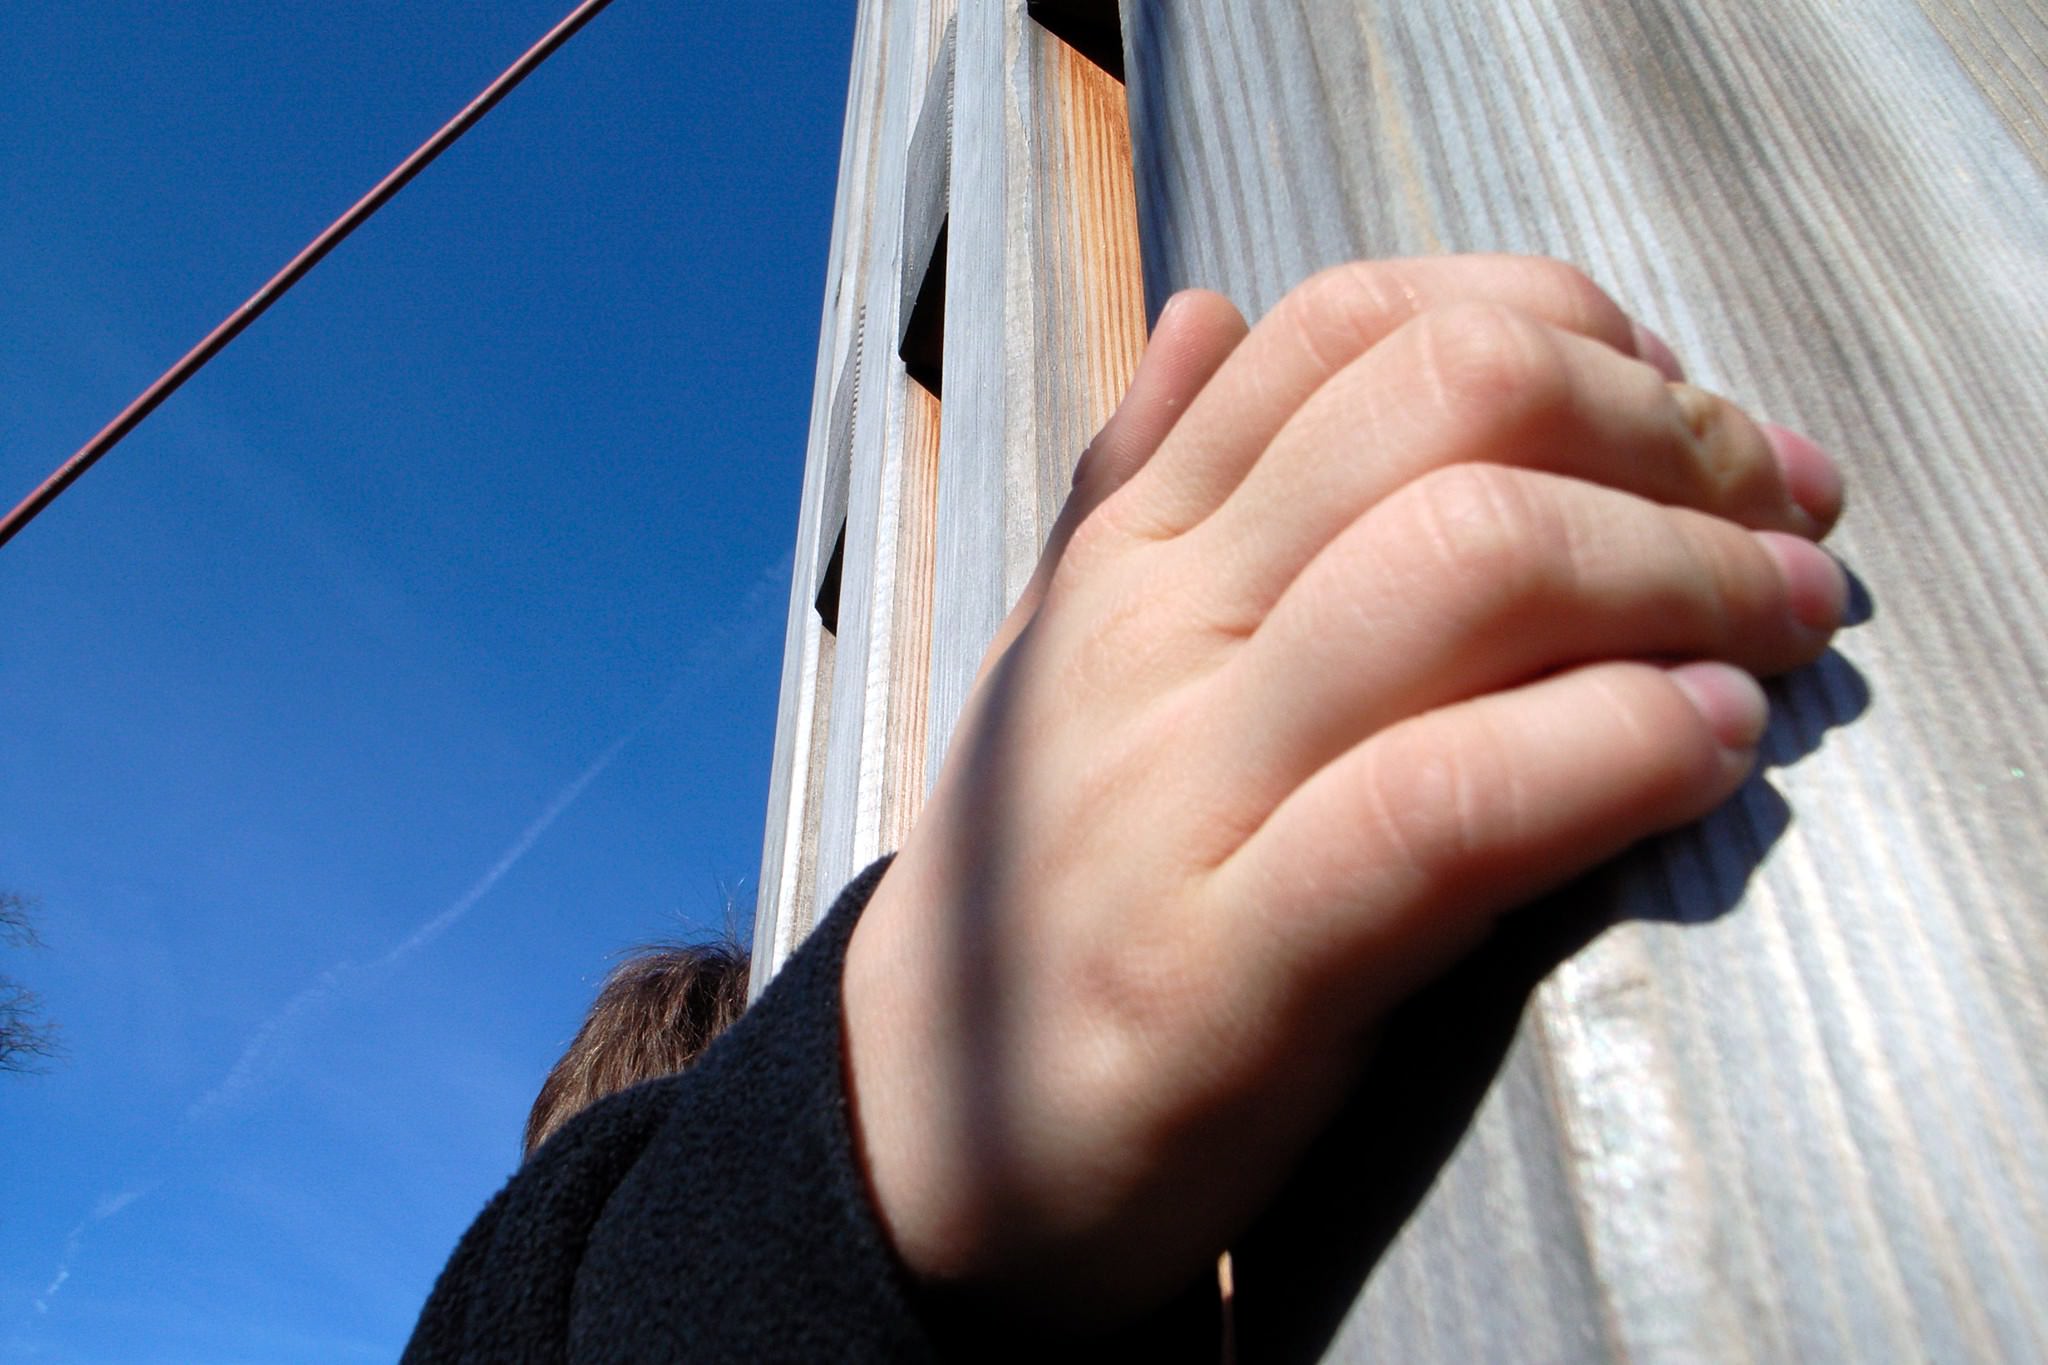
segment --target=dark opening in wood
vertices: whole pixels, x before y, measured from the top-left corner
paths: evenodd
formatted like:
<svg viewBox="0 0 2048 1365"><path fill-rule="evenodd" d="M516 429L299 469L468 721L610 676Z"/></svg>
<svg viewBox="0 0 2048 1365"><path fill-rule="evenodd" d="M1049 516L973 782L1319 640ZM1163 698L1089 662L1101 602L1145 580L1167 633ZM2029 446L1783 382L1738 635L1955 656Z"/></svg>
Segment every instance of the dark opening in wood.
<svg viewBox="0 0 2048 1365"><path fill-rule="evenodd" d="M1028 0L1028 11L1031 17L1119 81L1126 80L1120 4L1117 0Z"/></svg>
<svg viewBox="0 0 2048 1365"><path fill-rule="evenodd" d="M831 552L820 581L815 601L815 606L825 633L836 637L846 538L846 524L842 520Z"/></svg>
<svg viewBox="0 0 2048 1365"><path fill-rule="evenodd" d="M910 377L937 397L943 397L942 388L947 262L948 219L941 218L918 284L910 300L900 351Z"/></svg>
<svg viewBox="0 0 2048 1365"><path fill-rule="evenodd" d="M819 544L827 528L836 528L834 542L817 575L814 602L826 634L836 636L849 511L852 454L865 340L866 313L864 308L855 312L852 342L835 384L819 510Z"/></svg>
<svg viewBox="0 0 2048 1365"><path fill-rule="evenodd" d="M957 19L945 32L910 145L905 197L899 353L911 377L936 397L942 395L942 384L953 101Z"/></svg>

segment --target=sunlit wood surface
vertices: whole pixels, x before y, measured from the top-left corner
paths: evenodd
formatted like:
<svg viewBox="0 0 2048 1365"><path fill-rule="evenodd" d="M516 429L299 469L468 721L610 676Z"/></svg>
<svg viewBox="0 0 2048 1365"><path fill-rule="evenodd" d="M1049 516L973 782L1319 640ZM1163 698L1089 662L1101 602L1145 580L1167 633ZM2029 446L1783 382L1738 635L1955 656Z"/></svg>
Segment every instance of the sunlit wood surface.
<svg viewBox="0 0 2048 1365"><path fill-rule="evenodd" d="M869 0L861 6L806 485L793 576L781 707L756 924L764 965L778 966L843 883L875 856L897 847L921 804L985 646L1027 578L1065 495L1074 461L1122 395L1143 345L1145 321L1124 87L1029 19L1025 1ZM909 307L905 260L920 251L935 194L950 215L943 403L910 380L895 353ZM812 601L842 516L847 530L838 633L823 633ZM951 134L950 157L931 144L932 123ZM934 88L953 71L952 94Z"/></svg>
<svg viewBox="0 0 2048 1365"><path fill-rule="evenodd" d="M1768 772L1722 814L1561 898L1405 1020L1387 1061L1286 1203L1238 1255L1242 1358L1402 1361L2048 1360L2048 640L2048 189L2042 160L2048 24L2023 1L1433 0L1429 5L1340 0L1133 0L1125 12L1145 270L1152 306L1187 284L1220 288L1256 314L1311 270L1349 257L1479 249L1549 253L1581 263L1680 350L1696 379L1821 439L1848 467L1854 500L1835 546L1866 585L1872 613L1825 663L1778 686ZM1517 1026L1497 1000L1540 977ZM1386 1134L1430 1115L1435 1138Z"/></svg>
<svg viewBox="0 0 2048 1365"><path fill-rule="evenodd" d="M928 685L937 452L936 405L896 360L912 132L945 45L951 0L866 0L858 15L805 481L794 552L780 706L755 923L755 992L809 932L819 911L860 865L899 840L922 796L924 694ZM826 630L814 603L841 526L846 539L836 631Z"/></svg>
<svg viewBox="0 0 2048 1365"><path fill-rule="evenodd" d="M1727 810L1517 919L1491 951L1401 1018L1356 1103L1236 1258L1243 1361L1871 1361L2048 1360L2048 641L2048 59L2045 7L2029 0L1125 0L1129 122L1112 83L1032 24L1016 1L863 0L800 538L756 942L764 968L779 962L841 882L908 828L987 638L1030 570L1074 457L1123 385L1149 309L1188 284L1222 289L1255 316L1316 267L1359 256L1479 249L1543 252L1579 262L1678 349L1696 379L1821 439L1848 467L1853 506L1834 544L1864 584L1868 616L1824 663L1778 685L1766 773ZM903 318L906 204L922 194L912 136L944 44L955 43L944 402L915 387L894 354ZM838 633L825 634L811 603L841 519L848 529Z"/></svg>

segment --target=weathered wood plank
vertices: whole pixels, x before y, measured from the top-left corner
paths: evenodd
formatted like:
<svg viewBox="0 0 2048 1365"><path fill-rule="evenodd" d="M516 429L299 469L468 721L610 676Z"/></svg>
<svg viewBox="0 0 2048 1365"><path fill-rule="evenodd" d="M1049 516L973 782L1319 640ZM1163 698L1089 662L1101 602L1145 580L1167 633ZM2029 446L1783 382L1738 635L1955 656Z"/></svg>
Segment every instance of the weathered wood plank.
<svg viewBox="0 0 2048 1365"><path fill-rule="evenodd" d="M840 880L907 834L982 650L1024 580L1064 496L1073 462L1124 389L1144 339L1142 292L1123 91L1111 76L1027 18L1024 0L975 0L958 19L945 3L864 9L860 62L841 193L842 246L834 249L834 306L866 326L828 325L825 348L851 384L826 395L822 362L798 575L817 586L844 508L837 638L825 639L816 622L793 611L757 929L765 982ZM940 222L966 277L948 283L968 322L947 327L942 368L967 376L952 403L937 404L898 366L847 340L854 332L901 338L929 273ZM973 136L977 159L963 168L933 122L951 110L954 137ZM954 81L973 98L947 100Z"/></svg>
<svg viewBox="0 0 2048 1365"><path fill-rule="evenodd" d="M2028 4L1786 1L1766 7L1645 0L1578 3L1128 0L1125 28L1149 302L1191 284L1223 289L1256 315L1313 268L1355 256L1466 249L1541 251L1581 262L1680 348L1700 380L1818 436L1848 464L1855 503L1836 545L1869 586L1876 614L1820 666L1778 685L1768 775L1696 832L1659 843L1511 929L1493 953L1411 1012L1349 1116L1238 1261L1243 1358L1740 1360L2048 1359L2048 877L2043 515L2048 513L2048 189L2039 152L2039 9Z"/></svg>
<svg viewBox="0 0 2048 1365"><path fill-rule="evenodd" d="M899 336L903 210L913 120L924 99L932 58L950 11L950 0L865 1L857 22L854 69L786 646L784 676L755 931L756 993L807 933L819 909L901 824L889 756L906 743L902 688L892 684L891 660L898 648L922 655L929 591L915 580L930 573L929 533L913 523L930 515L931 454L927 415L900 363L875 363L893 348L860 342L860 363L849 364L858 338ZM813 594L836 531L827 501L837 495L830 453L835 441L845 444L844 546L837 636L828 639L816 618ZM839 404L831 382L843 370L853 377L852 404ZM835 432L832 414L850 409L851 430Z"/></svg>
<svg viewBox="0 0 2048 1365"><path fill-rule="evenodd" d="M882 775L883 797L878 845L881 850L900 848L921 809L926 789L929 681L932 667L934 574L937 535L941 416L940 401L920 389L906 395L903 478L903 511L898 519L896 576L885 756Z"/></svg>
<svg viewBox="0 0 2048 1365"><path fill-rule="evenodd" d="M823 482L816 509L817 558L819 562L811 576L817 580L812 598L824 630L836 633L851 467L858 374L864 341L862 321L857 313L853 336L834 383L831 410L823 437Z"/></svg>
<svg viewBox="0 0 2048 1365"><path fill-rule="evenodd" d="M817 895L828 899L867 862L884 852L895 650L901 639L916 639L923 627L900 630L895 608L927 602L928 593L909 584L899 593L901 572L929 572L929 559L903 564L904 516L920 514L929 501L920 494L922 446L911 431L925 401L899 362L864 364L856 416L846 555L823 805L818 815ZM866 267L861 286L870 332L899 335L902 210L915 115L923 107L936 54L930 44L942 25L932 7L922 2L890 5L893 52L882 105Z"/></svg>
<svg viewBox="0 0 2048 1365"><path fill-rule="evenodd" d="M2048 172L2048 14L2035 0L1925 0L1923 6L1929 19L2039 168Z"/></svg>
<svg viewBox="0 0 2048 1365"><path fill-rule="evenodd" d="M928 778L934 776L983 649L1029 577L1080 453L1126 387L1144 336L1133 192L1121 143L1129 136L1121 90L1107 74L1028 18L1025 0L962 0L959 17L949 249L946 361L928 746Z"/></svg>
<svg viewBox="0 0 2048 1365"><path fill-rule="evenodd" d="M1056 519L1071 488L1074 462L1113 412L1131 378L1147 337L1126 98L1122 82L1087 52L1065 41L1034 40L1039 67L1035 119L1042 132L1034 148L1034 183L1060 191L1035 195L1033 233L1040 244L1037 297L1037 409L1040 425L1037 500L1040 535Z"/></svg>
<svg viewBox="0 0 2048 1365"><path fill-rule="evenodd" d="M844 519L845 493L836 478L844 470L850 482L852 390L834 384L836 377L851 379L859 333L857 296L868 249L869 166L875 157L877 118L887 54L881 33L882 7L865 5L857 22L836 208L804 484L794 551L774 756L772 761L753 936L755 963L751 991L757 995L778 964L809 931L815 890L816 814L822 795L823 740L829 703L833 641L822 630L815 611L816 595L837 529ZM847 459L835 470L833 447L845 447Z"/></svg>

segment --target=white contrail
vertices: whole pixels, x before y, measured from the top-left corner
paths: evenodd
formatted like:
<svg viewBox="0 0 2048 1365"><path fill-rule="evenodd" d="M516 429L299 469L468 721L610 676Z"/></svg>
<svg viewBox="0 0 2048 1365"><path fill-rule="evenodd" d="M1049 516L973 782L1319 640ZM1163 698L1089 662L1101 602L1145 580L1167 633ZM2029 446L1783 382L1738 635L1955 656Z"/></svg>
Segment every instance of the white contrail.
<svg viewBox="0 0 2048 1365"><path fill-rule="evenodd" d="M366 967L344 960L325 970L255 1029L226 1075L185 1109L182 1127L187 1128L232 1109L274 1067L296 1021L343 992L360 977L382 975L439 939L480 903L619 756L707 670L723 671L769 642L782 623L772 606L790 583L793 550L759 574L741 598L739 612L720 629L704 634L689 654L674 683L652 707L567 783L467 891ZM98 1224L118 1214L155 1187L155 1182L103 1197L68 1234L53 1278L33 1304L37 1314L47 1314L50 1302L67 1281L88 1233Z"/></svg>
<svg viewBox="0 0 2048 1365"><path fill-rule="evenodd" d="M256 1028L225 1077L186 1108L183 1126L187 1128L232 1109L273 1066L294 1022L343 991L356 977L385 972L431 944L472 910L504 878L662 709L659 705L608 746L555 796L479 879L468 890L365 969L347 961L335 963ZM87 1234L94 1226L118 1214L146 1192L147 1186L105 1197L68 1233L53 1278L33 1303L37 1314L48 1314L50 1303L68 1280Z"/></svg>
<svg viewBox="0 0 2048 1365"><path fill-rule="evenodd" d="M787 587L793 563L793 550L758 575L741 598L739 611L720 629L704 634L686 658L675 680L658 701L565 785L467 891L366 967L345 960L325 970L256 1028L226 1076L190 1105L183 1116L187 1126L215 1116L237 1103L272 1066L294 1022L339 994L364 974L381 975L435 941L469 914L524 857L615 760L707 670L729 668L734 658L745 656L766 643L778 622L767 605Z"/></svg>
<svg viewBox="0 0 2048 1365"><path fill-rule="evenodd" d="M616 759L652 718L651 713L614 741L574 779L564 787L473 886L447 908L423 924L373 965L376 970L397 965L453 927L498 884L546 833L551 826Z"/></svg>
<svg viewBox="0 0 2048 1365"><path fill-rule="evenodd" d="M456 925L518 864L551 827L610 766L653 717L659 707L612 742L556 795L470 888L365 969L345 959L324 971L256 1029L225 1077L190 1105L184 1116L186 1124L198 1123L234 1105L268 1069L283 1037L296 1020L339 993L366 970L378 975L400 964Z"/></svg>
<svg viewBox="0 0 2048 1365"><path fill-rule="evenodd" d="M344 961L324 971L315 981L295 994L285 1005L257 1027L225 1077L187 1107L182 1120L187 1127L214 1116L236 1102L257 1080L261 1066L269 1060L281 1035L296 1020L337 993L345 982L360 970L352 962Z"/></svg>
<svg viewBox="0 0 2048 1365"><path fill-rule="evenodd" d="M71 1267L81 1249L86 1234L94 1226L118 1214L146 1193L147 1188L137 1188L110 1195L103 1195L92 1211L73 1228L67 1236L59 1264L50 1282L33 1303L37 1314L48 1314L50 1302L70 1277Z"/></svg>
<svg viewBox="0 0 2048 1365"><path fill-rule="evenodd" d="M786 583L792 570L793 551L756 578L743 599L737 622L703 640L690 654L676 680L657 703L556 795L497 861L463 896L425 923L373 965L372 971L394 966L430 943L460 921L542 838L550 827L650 724L668 709L707 666L729 662L731 656L748 652L760 643L764 616L761 609L763 594ZM742 637L739 646L734 648L733 635Z"/></svg>

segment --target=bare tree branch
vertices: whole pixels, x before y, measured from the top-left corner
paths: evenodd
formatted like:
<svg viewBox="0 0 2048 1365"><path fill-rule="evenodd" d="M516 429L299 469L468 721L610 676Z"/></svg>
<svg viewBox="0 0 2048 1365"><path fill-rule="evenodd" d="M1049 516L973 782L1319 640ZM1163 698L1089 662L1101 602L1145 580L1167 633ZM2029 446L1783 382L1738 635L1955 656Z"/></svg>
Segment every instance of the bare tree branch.
<svg viewBox="0 0 2048 1365"><path fill-rule="evenodd" d="M23 1073L40 1072L57 1053L56 1030L42 1015L42 998L14 978L0 974L0 1072ZM36 948L42 946L31 917L37 902L16 892L0 891L0 942L11 948Z"/></svg>

